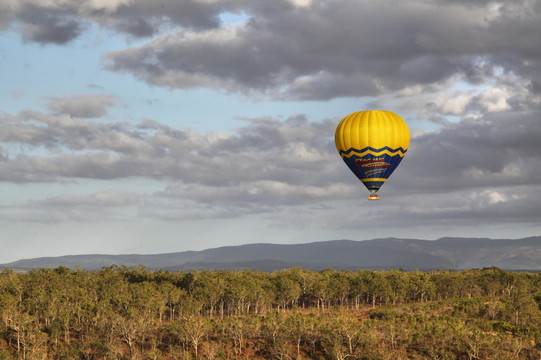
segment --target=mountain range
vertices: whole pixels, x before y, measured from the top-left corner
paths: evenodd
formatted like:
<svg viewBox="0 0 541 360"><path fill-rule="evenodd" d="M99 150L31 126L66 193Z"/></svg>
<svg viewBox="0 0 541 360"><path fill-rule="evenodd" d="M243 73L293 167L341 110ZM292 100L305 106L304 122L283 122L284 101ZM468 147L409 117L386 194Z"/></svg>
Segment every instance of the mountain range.
<svg viewBox="0 0 541 360"><path fill-rule="evenodd" d="M294 267L301 267L311 270L321 270L326 268L340 270L375 269L398 269L411 270L452 269L457 270L495 266L507 270L524 270L537 271L541 270L541 236L518 239L456 238L449 237L431 240L388 238L361 241L337 240L297 244L266 244L262 243L222 247L198 251L143 255L107 255L101 254L46 257L19 260L11 263L0 265L0 268L9 268L19 270L26 270L40 268L55 268L60 266L93 270L113 265L132 267L142 265L149 269L178 270L190 270L247 269L267 271L279 270Z"/></svg>

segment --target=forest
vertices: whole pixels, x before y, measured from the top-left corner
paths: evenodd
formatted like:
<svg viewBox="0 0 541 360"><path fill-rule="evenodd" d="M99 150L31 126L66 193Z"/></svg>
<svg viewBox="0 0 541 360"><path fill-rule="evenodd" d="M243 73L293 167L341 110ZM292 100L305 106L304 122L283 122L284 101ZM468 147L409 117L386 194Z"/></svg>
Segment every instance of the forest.
<svg viewBox="0 0 541 360"><path fill-rule="evenodd" d="M173 272L113 266L94 271L67 268L43 269L20 273L7 269L0 272L0 359L383 359L541 359L541 273L513 272L492 268L457 271L440 270L427 272L394 270L312 271L296 268L273 272L243 271L203 271Z"/></svg>

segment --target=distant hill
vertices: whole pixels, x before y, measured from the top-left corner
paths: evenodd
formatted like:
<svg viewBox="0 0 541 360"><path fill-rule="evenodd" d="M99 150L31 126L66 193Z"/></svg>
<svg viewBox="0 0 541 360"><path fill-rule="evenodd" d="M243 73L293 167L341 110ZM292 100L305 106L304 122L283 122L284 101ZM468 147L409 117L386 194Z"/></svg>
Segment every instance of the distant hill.
<svg viewBox="0 0 541 360"><path fill-rule="evenodd" d="M514 240L479 238L442 238L434 241L411 239L389 238L361 241L339 240L288 245L280 244L253 244L221 247L199 251L189 251L173 253L145 255L76 255L25 259L2 265L0 267L25 270L39 268L53 268L61 266L91 270L98 269L115 264L130 267L142 265L150 269L179 270L249 269L267 271L277 270L299 266L310 270L335 269L403 269L408 270L453 269L457 270L495 266L507 270L541 270L541 236Z"/></svg>

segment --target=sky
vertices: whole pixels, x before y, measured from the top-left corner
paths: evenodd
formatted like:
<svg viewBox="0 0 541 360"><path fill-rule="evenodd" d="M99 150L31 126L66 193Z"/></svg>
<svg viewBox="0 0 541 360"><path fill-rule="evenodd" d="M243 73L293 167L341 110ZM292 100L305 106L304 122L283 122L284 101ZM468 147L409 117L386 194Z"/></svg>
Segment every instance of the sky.
<svg viewBox="0 0 541 360"><path fill-rule="evenodd" d="M297 0L0 0L0 264L26 258L75 254L156 254L252 243L290 244L340 239L365 240L383 237L415 238L432 240L447 236L509 238L541 236L541 2L534 0L493 1L433 0L390 1ZM412 140L405 158L380 191L381 201L367 201L368 191L343 163L334 145L334 131L339 121L351 112L379 108L399 114L409 126Z"/></svg>

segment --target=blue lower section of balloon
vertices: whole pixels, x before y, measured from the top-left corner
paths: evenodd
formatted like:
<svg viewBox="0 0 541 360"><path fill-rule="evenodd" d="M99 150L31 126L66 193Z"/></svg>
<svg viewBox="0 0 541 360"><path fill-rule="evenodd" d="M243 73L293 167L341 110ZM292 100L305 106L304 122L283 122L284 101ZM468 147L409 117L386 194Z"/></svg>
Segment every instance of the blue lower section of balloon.
<svg viewBox="0 0 541 360"><path fill-rule="evenodd" d="M377 191L383 185L384 181L364 181L363 184L368 188L366 189Z"/></svg>
<svg viewBox="0 0 541 360"><path fill-rule="evenodd" d="M393 172L402 160L404 152L402 152L402 149L393 151L392 149L386 148L384 149L363 149L361 150L351 149L343 153L343 160L354 174L358 177L369 190L376 190L380 188L385 181Z"/></svg>

